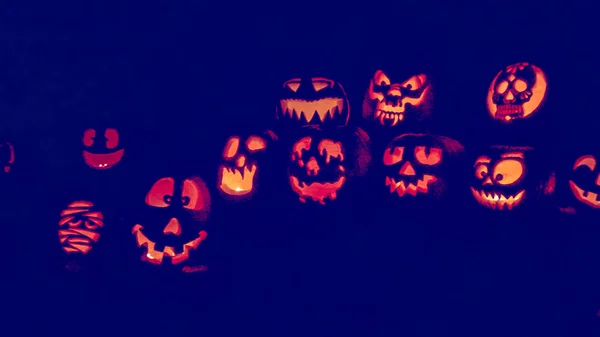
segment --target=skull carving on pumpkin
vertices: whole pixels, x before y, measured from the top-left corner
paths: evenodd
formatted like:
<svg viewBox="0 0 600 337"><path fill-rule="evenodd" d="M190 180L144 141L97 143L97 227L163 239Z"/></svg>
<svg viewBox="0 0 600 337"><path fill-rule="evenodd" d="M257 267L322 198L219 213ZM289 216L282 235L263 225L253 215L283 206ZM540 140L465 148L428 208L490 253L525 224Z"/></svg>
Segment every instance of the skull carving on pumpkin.
<svg viewBox="0 0 600 337"><path fill-rule="evenodd" d="M188 260L191 254L207 238L207 232L201 228L207 218L210 207L210 196L205 184L199 177L184 178L178 183L174 177L164 177L155 182L147 194L145 200L146 205L150 207L145 222L134 225L132 230L137 246L143 249L142 260L151 264L158 265L162 264L166 261L173 265L180 264Z"/></svg>
<svg viewBox="0 0 600 337"><path fill-rule="evenodd" d="M90 167L97 170L106 170L118 164L121 160L124 154L124 149L120 143L119 133L115 128L97 129L99 130L90 128L85 131L82 140L85 147L82 152L85 163Z"/></svg>
<svg viewBox="0 0 600 337"><path fill-rule="evenodd" d="M257 189L257 183L259 172L258 156L263 153L267 148L268 144L267 140L277 140L276 135L270 131L266 131L265 137L253 134L244 139L237 136L229 137L225 145L222 156L222 160L218 174L218 189L227 196L238 197L248 196Z"/></svg>
<svg viewBox="0 0 600 337"><path fill-rule="evenodd" d="M308 125L319 126L342 126L347 124L350 114L350 109L348 99L344 90L340 83L327 78L317 77L310 78L294 78L289 80L284 83L276 111L276 117L284 125L304 126Z"/></svg>
<svg viewBox="0 0 600 337"><path fill-rule="evenodd" d="M94 204L88 201L75 201L68 205L67 209L63 210L58 224L59 228L58 232L59 240L63 250L67 253L87 254L92 248L93 244L97 243L100 238L100 229L104 227L104 218L102 213L94 209Z"/></svg>
<svg viewBox="0 0 600 337"><path fill-rule="evenodd" d="M383 156L383 163L388 171L385 175L385 185L389 188L389 192L400 197L421 197L430 196L439 197L443 195L447 188L447 183L443 177L444 173L444 167L451 158L464 152L462 145L449 137L421 134L403 134L392 141L385 150Z"/></svg>
<svg viewBox="0 0 600 337"><path fill-rule="evenodd" d="M547 82L545 74L541 69L534 65L527 63L518 63L508 66L497 74L490 85L487 96L487 107L490 114L494 119L504 122L510 122L516 119L522 119L531 117L541 106L546 96L547 86Z"/></svg>
<svg viewBox="0 0 600 337"><path fill-rule="evenodd" d="M401 82L393 82L383 70L377 70L369 83L369 86L363 102L363 117L368 120L372 120L377 123L383 126L394 127L401 124L406 120L419 121L424 119L430 114L430 105L433 94L430 83L426 74L417 74L405 79Z"/></svg>

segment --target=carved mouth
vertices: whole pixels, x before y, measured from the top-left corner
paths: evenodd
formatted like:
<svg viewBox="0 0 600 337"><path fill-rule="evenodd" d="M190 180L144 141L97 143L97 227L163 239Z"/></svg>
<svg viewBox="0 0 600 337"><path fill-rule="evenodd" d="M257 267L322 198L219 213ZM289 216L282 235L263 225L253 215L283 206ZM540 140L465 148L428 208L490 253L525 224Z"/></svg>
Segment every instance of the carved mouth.
<svg viewBox="0 0 600 337"><path fill-rule="evenodd" d="M256 165L245 165L241 168L235 168L221 167L220 171L219 186L220 190L230 195L239 196L245 195L253 191L253 180L257 169Z"/></svg>
<svg viewBox="0 0 600 337"><path fill-rule="evenodd" d="M59 236L59 240L62 246L63 250L67 253L78 253L87 254L92 248L92 244L97 242L100 238L100 234L89 230L74 228L69 229L62 229L58 231Z"/></svg>
<svg viewBox="0 0 600 337"><path fill-rule="evenodd" d="M136 224L132 230L132 234L135 236L138 247L145 247L145 253L141 259L148 262L159 266L163 261L165 255L171 257L171 264L178 264L187 260L189 257L191 251L197 249L201 242L207 238L207 231L200 231L197 238L184 244L178 248L179 254L174 247L169 246L165 246L163 250L161 251L155 249L156 243L147 238L142 232L143 226Z"/></svg>
<svg viewBox="0 0 600 337"><path fill-rule="evenodd" d="M124 148L115 152L105 154L101 154L91 153L87 151L83 150L83 155L85 163L90 167L99 170L105 170L110 168L114 166L121 161L124 153Z"/></svg>
<svg viewBox="0 0 600 337"><path fill-rule="evenodd" d="M573 181L569 181L570 188L578 200L585 204L594 208L600 208L600 200L598 200L598 194L590 191L586 191L577 186Z"/></svg>
<svg viewBox="0 0 600 337"><path fill-rule="evenodd" d="M342 188L342 187L345 182L346 178L342 176L337 181L331 182L315 182L308 184L304 182L300 182L299 179L294 176L290 176L290 181L292 188L299 196L299 200L304 203L306 202L306 198L309 198L316 202L318 202L323 205L325 204L325 199L335 200L337 197L337 191Z"/></svg>
<svg viewBox="0 0 600 337"><path fill-rule="evenodd" d="M281 113L283 116L287 116L291 119L301 120L303 117L307 122L311 122L316 115L318 120L322 123L328 120L334 119L337 115L341 115L344 107L344 100L340 98L324 98L322 99L309 101L305 100L289 99L280 100L281 109Z"/></svg>
<svg viewBox="0 0 600 337"><path fill-rule="evenodd" d="M524 114L522 105L512 105L509 104L505 105L498 105L496 116L500 119L505 119L503 120L509 121L516 118L522 118Z"/></svg>
<svg viewBox="0 0 600 337"><path fill-rule="evenodd" d="M525 190L522 190L517 193L513 195L506 195L501 193L495 192L488 192L481 190L476 190L475 188L471 187L472 194L479 203L484 206L488 208L502 210L511 210L520 204L524 198Z"/></svg>
<svg viewBox="0 0 600 337"><path fill-rule="evenodd" d="M391 126L397 125L399 121L400 122L404 120L404 109L402 109L403 111L402 112L398 112L383 110L378 108L375 112L374 117L375 120L379 120L381 125L391 124Z"/></svg>
<svg viewBox="0 0 600 337"><path fill-rule="evenodd" d="M403 197L407 194L413 196L415 196L420 193L423 194L428 194L428 186L429 184L437 181L437 178L434 176L425 174L422 179L417 180L417 184L409 183L407 186L404 181L400 181L396 182L394 178L386 177L386 186L389 186L390 193L397 193L399 197Z"/></svg>

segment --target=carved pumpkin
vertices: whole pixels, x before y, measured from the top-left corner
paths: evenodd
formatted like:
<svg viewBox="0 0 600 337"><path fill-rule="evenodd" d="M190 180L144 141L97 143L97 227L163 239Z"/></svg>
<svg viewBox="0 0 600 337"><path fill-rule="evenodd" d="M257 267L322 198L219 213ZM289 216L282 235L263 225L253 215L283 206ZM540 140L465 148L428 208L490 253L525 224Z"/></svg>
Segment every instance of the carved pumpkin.
<svg viewBox="0 0 600 337"><path fill-rule="evenodd" d="M288 170L290 184L292 189L298 196L300 201L305 203L309 200L324 205L326 200L335 200L339 192L345 185L349 177L353 175L362 175L366 173L366 168L370 161L370 155L368 151L368 137L362 130L358 129L349 137L345 137L344 129L328 132L313 128L309 128L304 130L291 147L290 162Z"/></svg>
<svg viewBox="0 0 600 337"><path fill-rule="evenodd" d="M218 171L218 188L223 194L233 197L243 197L251 195L257 188L259 172L259 162L258 157L266 151L268 145L268 141L277 140L276 136L272 131L267 131L264 136L253 134L244 139L238 136L229 137L223 150L221 164Z"/></svg>
<svg viewBox="0 0 600 337"><path fill-rule="evenodd" d="M569 187L575 198L583 204L593 208L600 209L600 200L598 200L598 196L600 193L600 171L595 155L587 154L577 158L574 163L572 169L571 177L569 180Z"/></svg>
<svg viewBox="0 0 600 337"><path fill-rule="evenodd" d="M404 134L392 140L385 150L383 156L383 163L386 169L385 180L385 185L389 188L389 192L400 197L413 197L430 196L439 197L443 195L447 188L444 177L448 162L464 152L463 146L457 141L447 137L423 134Z"/></svg>
<svg viewBox="0 0 600 337"><path fill-rule="evenodd" d="M207 237L207 233L202 227L203 223L207 220L210 209L210 194L203 180L198 177L187 178L179 181L172 177L164 177L155 182L146 195L145 204L149 207L148 216L143 223L135 224L132 230L137 246L143 249L142 260L151 264L158 265L165 263L180 264L188 260L192 254Z"/></svg>
<svg viewBox="0 0 600 337"><path fill-rule="evenodd" d="M94 208L94 204L88 201L76 201L68 205L67 209L63 210L60 215L61 217L58 223L59 228L58 233L59 241L63 249L66 253L87 254L98 241L101 235L100 231L104 226L104 218L103 213Z"/></svg>
<svg viewBox="0 0 600 337"><path fill-rule="evenodd" d="M120 142L119 132L115 128L97 129L90 128L90 129L85 130L82 140L84 147L82 153L84 161L89 167L98 170L106 170L116 165L122 160L124 153L124 149Z"/></svg>
<svg viewBox="0 0 600 337"><path fill-rule="evenodd" d="M392 79L382 70L377 70L370 80L368 89L365 95L363 106L363 117L367 120L372 120L376 123L382 126L394 127L402 124L405 120L414 121L420 121L427 118L430 114L431 102L433 98L433 93L431 84L426 74L415 74L407 78L398 78Z"/></svg>
<svg viewBox="0 0 600 337"><path fill-rule="evenodd" d="M532 163L537 161L528 159L534 152L532 147L492 146L488 153L480 156L475 160L473 182L470 189L473 196L478 203L493 210L511 210L523 204L525 200L537 198L541 195L549 195L554 192L555 184L555 178L553 173L545 174L546 170L538 172L531 169Z"/></svg>
<svg viewBox="0 0 600 337"><path fill-rule="evenodd" d="M3 168L3 171L6 173L10 172L11 168L15 161L15 156L14 147L9 142L5 141L3 141L0 145L0 166L4 167Z"/></svg>
<svg viewBox="0 0 600 337"><path fill-rule="evenodd" d="M495 119L504 122L511 122L516 119L523 119L528 118L538 111L546 97L547 87L547 81L545 73L538 67L529 63L523 62L507 66L504 70L500 71L493 80L488 90L487 99L487 106L489 114Z"/></svg>
<svg viewBox="0 0 600 337"><path fill-rule="evenodd" d="M283 84L282 92L276 110L276 117L283 125L303 126L307 125L322 126L342 126L347 124L350 116L350 108L348 99L342 85L338 82L326 78L318 77L310 78L294 78L287 81Z"/></svg>

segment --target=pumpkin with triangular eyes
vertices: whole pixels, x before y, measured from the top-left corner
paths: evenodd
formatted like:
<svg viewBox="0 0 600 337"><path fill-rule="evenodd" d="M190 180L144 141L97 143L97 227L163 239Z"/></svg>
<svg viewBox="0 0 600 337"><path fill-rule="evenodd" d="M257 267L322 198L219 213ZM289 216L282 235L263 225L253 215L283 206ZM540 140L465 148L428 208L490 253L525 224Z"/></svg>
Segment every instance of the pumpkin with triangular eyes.
<svg viewBox="0 0 600 337"><path fill-rule="evenodd" d="M463 146L457 141L448 137L426 134L404 134L395 138L385 149L383 155L383 169L385 173L385 185L390 194L402 199L419 198L440 198L446 194L453 173L452 168L460 163L464 150Z"/></svg>
<svg viewBox="0 0 600 337"><path fill-rule="evenodd" d="M120 139L119 132L114 128L97 129L93 128L90 128L84 131L82 142L84 146L82 153L84 161L89 167L98 170L106 170L111 168L118 164L122 160L124 153L124 149Z"/></svg>
<svg viewBox="0 0 600 337"><path fill-rule="evenodd" d="M210 211L211 201L209 191L201 178L195 176L182 178L168 176L158 179L149 190L145 198L146 209L145 216L133 226L132 231L136 245L142 250L141 255L142 260L154 265L180 265L188 261L198 248L206 239L208 234L205 225Z"/></svg>
<svg viewBox="0 0 600 337"><path fill-rule="evenodd" d="M350 116L350 109L349 102L344 89L339 82L323 77L303 77L289 79L283 84L276 110L276 117L280 124L284 126L291 126L300 127L310 125L320 127L339 126L343 126L347 124Z"/></svg>
<svg viewBox="0 0 600 337"><path fill-rule="evenodd" d="M501 122L508 123L520 119L526 119L532 117L542 106L546 97L547 89L547 80L544 71L535 65L525 62L509 65L504 70L499 71L491 83L487 95L487 108L491 117Z"/></svg>
<svg viewBox="0 0 600 337"><path fill-rule="evenodd" d="M548 196L554 193L556 182L554 171L543 165L538 152L534 148L525 146L492 146L487 151L476 158L474 164L472 183L470 189L475 200L481 205L492 210L505 211L521 208L523 204L530 204L544 196Z"/></svg>

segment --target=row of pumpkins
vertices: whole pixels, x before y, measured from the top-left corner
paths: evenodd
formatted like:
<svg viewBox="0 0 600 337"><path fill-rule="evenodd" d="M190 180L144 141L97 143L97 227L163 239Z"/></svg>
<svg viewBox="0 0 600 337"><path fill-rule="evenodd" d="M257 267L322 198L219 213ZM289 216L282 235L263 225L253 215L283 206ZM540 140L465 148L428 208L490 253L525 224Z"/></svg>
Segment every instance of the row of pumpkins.
<svg viewBox="0 0 600 337"><path fill-rule="evenodd" d="M230 136L224 145L221 164L218 170L217 188L228 199L248 200L261 188L261 181L270 177L262 173L260 154L266 154L273 141L283 141L289 161L288 178L291 189L303 203L327 204L335 200L351 177L364 176L369 168L389 190L389 195L401 200L422 198L437 199L452 196L451 182L446 173L459 168L453 166L463 161L464 148L459 142L448 137L422 133L404 133L390 138L387 145L378 148L378 154L372 162L369 136L362 129L347 127L350 114L348 101L342 85L330 79L314 77L290 79L283 84L283 92L277 108L277 119L286 127L297 131L284 134L297 136L293 139L279 140L273 131L251 134L246 137ZM205 182L199 177L191 177L178 181L172 177L165 177L156 181L146 194L145 204L153 208L179 208L183 216L172 217L162 224L160 231L147 229L141 224L134 224L132 233L138 246L143 249L142 260L152 264L185 265L191 255L207 238L207 233L201 226L207 219L210 209L211 198ZM472 165L470 192L479 204L493 210L508 211L518 208L527 200L553 193L556 180L553 172L534 172L535 149L530 147L494 146L476 158ZM363 116L380 126L394 129L410 120L419 122L428 116L432 97L431 85L426 74L417 74L399 83L393 81L379 69L371 80L363 105ZM487 106L490 117L503 123L529 118L540 109L546 94L546 77L540 68L527 63L518 63L507 67L496 75L488 91ZM91 201L74 201L62 212L59 224L59 240L64 252L71 254L87 254L100 238L100 230L104 225L103 213L95 208ZM83 134L83 161L95 170L110 170L122 160L125 152L119 141L119 131L113 127L102 130L88 129ZM600 175L596 171L596 158L584 154L573 163L573 171L581 179L568 181L573 197L587 207L599 210L600 203L594 190L600 187ZM14 159L14 148L6 141L0 147L6 154L3 164L5 172L9 172ZM197 224L198 231L188 230L188 224Z"/></svg>

